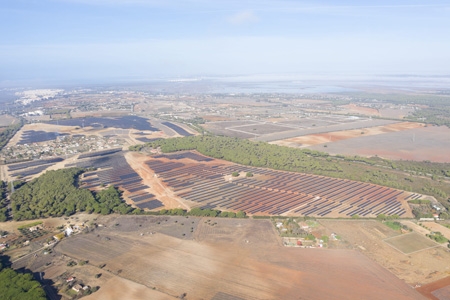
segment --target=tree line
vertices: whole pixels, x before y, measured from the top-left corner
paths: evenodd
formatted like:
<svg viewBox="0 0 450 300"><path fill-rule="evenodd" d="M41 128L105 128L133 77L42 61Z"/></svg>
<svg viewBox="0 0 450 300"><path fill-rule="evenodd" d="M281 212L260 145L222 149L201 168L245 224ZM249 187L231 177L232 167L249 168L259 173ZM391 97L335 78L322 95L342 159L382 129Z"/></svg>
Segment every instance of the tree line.
<svg viewBox="0 0 450 300"><path fill-rule="evenodd" d="M0 150L3 148L16 133L16 132L20 130L24 123L25 122L21 119L19 123L11 125L7 127L1 132L0 133Z"/></svg>
<svg viewBox="0 0 450 300"><path fill-rule="evenodd" d="M246 218L246 213L242 211L235 212L215 210L216 209L203 208L205 209L199 208L193 208L189 211L179 208L173 209L162 209L154 214L164 215L187 216L192 216L211 217L234 218Z"/></svg>
<svg viewBox="0 0 450 300"><path fill-rule="evenodd" d="M6 190L7 182L1 181L0 182L0 222L3 222L7 220L7 213Z"/></svg>

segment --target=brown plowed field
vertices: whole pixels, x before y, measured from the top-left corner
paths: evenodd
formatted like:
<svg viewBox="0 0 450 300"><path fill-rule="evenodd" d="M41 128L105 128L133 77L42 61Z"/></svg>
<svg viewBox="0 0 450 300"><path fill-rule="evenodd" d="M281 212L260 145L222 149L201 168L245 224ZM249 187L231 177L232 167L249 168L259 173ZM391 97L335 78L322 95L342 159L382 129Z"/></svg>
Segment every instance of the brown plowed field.
<svg viewBox="0 0 450 300"><path fill-rule="evenodd" d="M271 222L266 220L222 219L217 218L212 220L215 224L206 224L207 218L198 219L193 238L176 238L176 226L172 237L159 232L161 224L143 221L158 217L143 216L129 217L123 216L104 223L98 220L107 226L90 233L76 236L63 240L57 247L57 251L78 259L86 259L94 266L106 264L102 271L140 284L138 291L143 286L172 297L186 294L186 299L277 299L425 299L420 294L390 273L363 255L353 250L337 250L290 248L282 246ZM187 224L194 218L176 217L167 217L167 224ZM107 289L108 285L100 288L100 292L110 294L126 285L118 280L116 288Z"/></svg>
<svg viewBox="0 0 450 300"><path fill-rule="evenodd" d="M435 162L450 162L450 155L447 154L450 147L450 128L443 126L428 126L426 127L421 127L400 131L394 131L376 135L360 134L360 137L334 141L326 144L327 148L320 144L310 147L310 149L328 152L331 154L358 155L367 157L376 156L389 159L398 160L409 160L422 161L427 160Z"/></svg>
<svg viewBox="0 0 450 300"><path fill-rule="evenodd" d="M417 288L418 289L416 290L429 299L438 300L443 300L450 299L450 276L440 280Z"/></svg>
<svg viewBox="0 0 450 300"><path fill-rule="evenodd" d="M371 127L367 128L333 132L317 134L315 134L288 139L275 142L275 144L286 146L297 147L304 147L327 143L331 143L343 140L355 138L359 138L365 136L379 135L384 133L402 131L416 128L420 128L424 126L424 125L420 123L407 122L398 123L390 124L382 126Z"/></svg>
<svg viewBox="0 0 450 300"><path fill-rule="evenodd" d="M379 115L379 111L376 109L368 107L360 106L353 103L350 104L342 106L347 112L351 114L354 113L366 115Z"/></svg>

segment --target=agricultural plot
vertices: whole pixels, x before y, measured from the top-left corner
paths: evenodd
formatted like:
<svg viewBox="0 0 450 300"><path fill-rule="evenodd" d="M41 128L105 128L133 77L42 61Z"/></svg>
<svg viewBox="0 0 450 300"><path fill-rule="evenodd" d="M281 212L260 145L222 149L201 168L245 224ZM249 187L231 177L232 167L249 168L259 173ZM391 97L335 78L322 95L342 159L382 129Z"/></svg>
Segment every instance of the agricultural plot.
<svg viewBox="0 0 450 300"><path fill-rule="evenodd" d="M445 278L444 278L435 282L419 287L417 289L420 293L429 299L434 299L443 300L450 299L450 276Z"/></svg>
<svg viewBox="0 0 450 300"><path fill-rule="evenodd" d="M247 125L255 125L261 124L261 122L249 121L221 121L217 122L209 122L203 125L207 130L213 132L214 134L235 137L246 138L250 138L255 137L255 134L242 131L230 130L231 128L236 127Z"/></svg>
<svg viewBox="0 0 450 300"><path fill-rule="evenodd" d="M365 128L370 127L380 126L389 124L398 123L395 121L376 119L369 119L359 118L357 119L350 119L346 121L344 120L336 124L317 126L314 122L311 127L296 129L280 133L274 134L266 134L254 139L260 141L271 142L283 140L296 137L309 135L348 130L361 129Z"/></svg>
<svg viewBox="0 0 450 300"><path fill-rule="evenodd" d="M378 263L401 279L413 286L417 284L421 285L433 282L447 276L448 272L448 264L443 262L450 261L450 253L443 247L439 246L430 248L430 241L434 246L437 244L421 235L417 236L416 233L410 234L401 234L382 223L374 220L341 220L323 219L317 221L329 230L339 236L342 241L358 251L359 251ZM413 251L412 247L408 249L407 241L416 247L422 250L405 254L386 242L390 240L405 244L401 246L406 251ZM417 241L411 241L417 238Z"/></svg>
<svg viewBox="0 0 450 300"><path fill-rule="evenodd" d="M423 127L423 124L419 123L407 122L401 122L403 123L398 123L372 127L367 127L362 129L358 129L339 131L315 134L308 135L282 140L275 143L282 145L296 147L308 147L313 146L319 144L323 144L327 143L327 148L329 143L332 143L343 140L383 134L393 132L408 130Z"/></svg>
<svg viewBox="0 0 450 300"><path fill-rule="evenodd" d="M322 217L351 217L355 215L367 217L374 217L379 214L404 216L411 217L412 213L405 199L410 197L411 193L371 184L306 174L285 172L266 169L242 166L218 161L209 158L201 159L202 155L190 152L177 153L177 154L156 156L145 163L177 196L195 203L200 207L237 211L241 210L251 214L274 215L296 215ZM229 177L234 172L241 172L241 176L234 178ZM244 177L247 172L252 173L254 177ZM230 180L224 180L227 175Z"/></svg>
<svg viewBox="0 0 450 300"><path fill-rule="evenodd" d="M76 236L64 240L55 247L55 251L80 260L88 260L93 266L104 265L103 269L110 274L118 274L122 277L170 296L186 295L186 299L296 299L300 295L306 299L423 299L423 297L399 279L358 252L345 250L303 249L286 248L281 246L270 222L265 220L217 220L216 225L209 225L206 218L181 217L122 216L107 222L99 220L104 226L90 233ZM197 231L200 225L203 228L215 228L198 240L202 233ZM328 278L325 290L323 278Z"/></svg>
<svg viewBox="0 0 450 300"><path fill-rule="evenodd" d="M232 131L248 133L248 134L257 135L275 133L291 130L293 128L286 125L283 126L281 125L270 123L259 123L255 124L241 126L227 127L227 129Z"/></svg>
<svg viewBox="0 0 450 300"><path fill-rule="evenodd" d="M84 126L101 127L103 128L110 127L128 129L134 129L152 131L159 131L159 129L152 126L150 122L146 119L138 116L121 116L123 117L102 118L92 117L73 119L60 120L56 121L46 122L50 124L55 124L67 126L71 126L86 127Z"/></svg>
<svg viewBox="0 0 450 300"><path fill-rule="evenodd" d="M50 232L41 229L41 230L30 231L28 228L23 228L25 229L18 229L22 236L23 235L25 239L26 240L30 240L36 239L49 233Z"/></svg>
<svg viewBox="0 0 450 300"><path fill-rule="evenodd" d="M325 151L331 154L356 155L364 156L368 157L373 156L377 156L389 159L400 160L409 160L422 161L427 160L435 162L450 162L450 157L447 152L450 147L450 129L444 126L430 126L414 128L395 132L388 132L378 135L360 135L360 137L334 141L332 143L328 143L326 148L321 145L312 146L310 149Z"/></svg>
<svg viewBox="0 0 450 300"><path fill-rule="evenodd" d="M236 121L222 122L210 122L204 125L207 129L216 134L245 138L253 138L256 140L270 142L308 135L336 131L358 129L395 123L394 121L384 120L379 120L356 117L352 117L337 115L318 115L316 116L306 117L295 120L281 120L277 122Z"/></svg>
<svg viewBox="0 0 450 300"><path fill-rule="evenodd" d="M410 233L386 239L385 242L393 247L398 250L405 254L410 254L419 251L438 246L436 243L425 237L416 233Z"/></svg>
<svg viewBox="0 0 450 300"><path fill-rule="evenodd" d="M28 130L23 132L20 140L17 144L29 144L54 140L58 137L62 136L66 136L69 134L65 133L54 132L40 131Z"/></svg>

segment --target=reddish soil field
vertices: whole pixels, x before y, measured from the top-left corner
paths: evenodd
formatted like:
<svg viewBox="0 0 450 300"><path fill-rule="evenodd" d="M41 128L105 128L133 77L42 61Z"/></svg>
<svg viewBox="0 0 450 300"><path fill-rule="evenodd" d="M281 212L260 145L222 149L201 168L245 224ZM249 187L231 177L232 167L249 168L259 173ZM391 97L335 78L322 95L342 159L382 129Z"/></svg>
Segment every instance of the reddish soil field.
<svg viewBox="0 0 450 300"><path fill-rule="evenodd" d="M341 107L343 108L350 113L354 113L366 115L379 115L379 113L377 109L372 109L374 108L360 106L353 103Z"/></svg>
<svg viewBox="0 0 450 300"><path fill-rule="evenodd" d="M213 219L214 225L208 223L206 218L199 219L193 238L176 238L159 232L159 224L152 222L150 226L142 220L152 220L148 215L139 217L124 217L104 223L105 227L88 234L79 235L62 241L55 249L70 257L89 260L90 265L106 264L102 271L134 282L160 293L173 297L185 294L185 299L381 299L426 299L408 285L363 255L353 250L337 250L290 248L281 246L279 238L269 220ZM170 217L167 222L173 224L174 220L187 222L194 218ZM117 282L117 288L124 287L121 282ZM135 287L143 295L141 288ZM150 230L154 234L146 234Z"/></svg>
<svg viewBox="0 0 450 300"><path fill-rule="evenodd" d="M450 276L431 283L417 288L416 290L429 299L437 300L441 300L450 299L450 288L449 290L450 284ZM439 297L441 296L445 296L445 298L443 297Z"/></svg>
<svg viewBox="0 0 450 300"><path fill-rule="evenodd" d="M327 143L331 143L343 140L355 138L359 138L369 136L377 135L386 133L406 130L423 127L423 124L419 123L407 122L399 123L360 129L332 132L327 133L315 134L293 138L288 139L276 142L276 144L287 146L300 146L304 147Z"/></svg>
<svg viewBox="0 0 450 300"><path fill-rule="evenodd" d="M411 160L422 161L427 160L435 162L450 162L450 155L448 155L448 149L450 149L450 128L434 126L429 126L395 132L388 132L383 134L370 136L365 134L360 134L359 138L350 139L327 143L325 147L321 145L312 146L311 149L327 152L331 154L358 155L368 157L375 156L396 160Z"/></svg>

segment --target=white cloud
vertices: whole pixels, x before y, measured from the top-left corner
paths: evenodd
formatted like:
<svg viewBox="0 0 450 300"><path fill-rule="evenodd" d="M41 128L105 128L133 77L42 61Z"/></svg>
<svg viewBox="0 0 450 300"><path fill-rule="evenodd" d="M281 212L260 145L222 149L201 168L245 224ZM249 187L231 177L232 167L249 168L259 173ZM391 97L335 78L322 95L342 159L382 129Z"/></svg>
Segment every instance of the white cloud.
<svg viewBox="0 0 450 300"><path fill-rule="evenodd" d="M242 11L237 13L236 13L228 18L228 22L229 22L234 25L239 25L247 23L254 23L259 21L259 18L252 12L254 11Z"/></svg>

